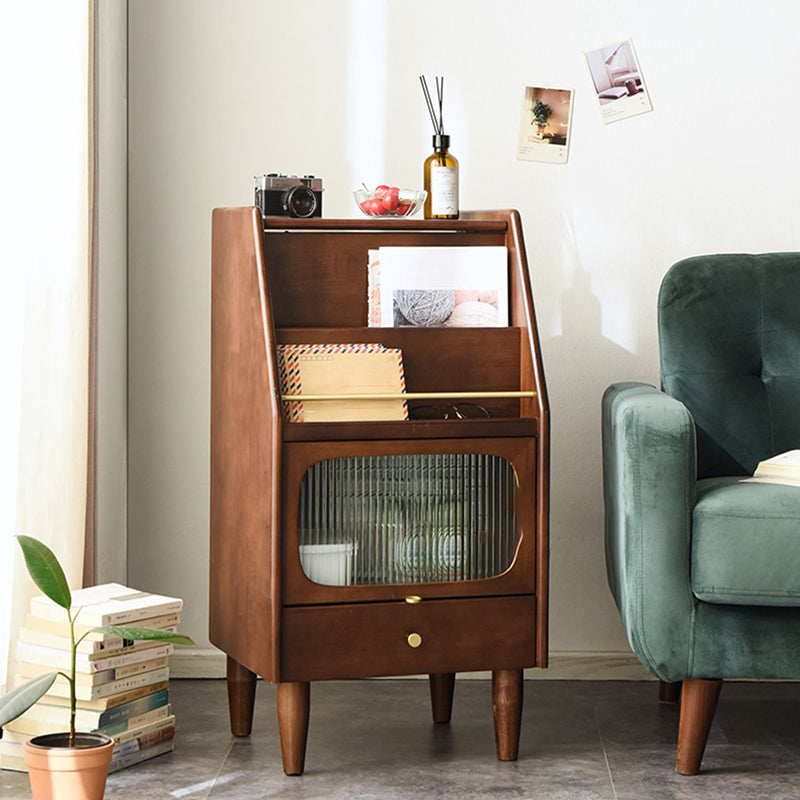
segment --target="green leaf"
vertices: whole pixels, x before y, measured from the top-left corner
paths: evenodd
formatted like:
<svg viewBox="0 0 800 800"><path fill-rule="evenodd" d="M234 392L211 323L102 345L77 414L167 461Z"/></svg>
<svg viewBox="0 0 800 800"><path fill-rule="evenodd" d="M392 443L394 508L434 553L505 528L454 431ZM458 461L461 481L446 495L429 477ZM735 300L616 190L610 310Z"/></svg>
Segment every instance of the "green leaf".
<svg viewBox="0 0 800 800"><path fill-rule="evenodd" d="M65 609L69 610L71 603L71 593L62 568L56 556L45 544L34 538L18 534L17 539L22 549L28 571L35 584L46 596Z"/></svg>
<svg viewBox="0 0 800 800"><path fill-rule="evenodd" d="M111 625L93 629L97 632L104 633L125 639L134 640L159 640L172 644L194 646L195 642L188 636L174 632L154 629L131 626L125 626Z"/></svg>
<svg viewBox="0 0 800 800"><path fill-rule="evenodd" d="M35 678L16 688L7 694L0 698L0 727L17 718L32 706L49 690L59 673L53 672Z"/></svg>

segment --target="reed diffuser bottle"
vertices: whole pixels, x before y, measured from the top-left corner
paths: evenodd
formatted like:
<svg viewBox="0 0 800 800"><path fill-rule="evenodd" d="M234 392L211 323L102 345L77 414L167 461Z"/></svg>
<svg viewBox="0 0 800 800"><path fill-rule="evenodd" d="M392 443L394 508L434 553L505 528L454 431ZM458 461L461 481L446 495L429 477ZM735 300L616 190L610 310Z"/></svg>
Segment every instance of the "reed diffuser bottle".
<svg viewBox="0 0 800 800"><path fill-rule="evenodd" d="M443 78L436 78L437 97L439 109L438 118L435 112L424 76L419 76L434 129L433 142L433 153L425 160L423 169L424 187L427 193L424 205L424 219L459 219L459 162L449 151L450 137L444 133L443 118Z"/></svg>

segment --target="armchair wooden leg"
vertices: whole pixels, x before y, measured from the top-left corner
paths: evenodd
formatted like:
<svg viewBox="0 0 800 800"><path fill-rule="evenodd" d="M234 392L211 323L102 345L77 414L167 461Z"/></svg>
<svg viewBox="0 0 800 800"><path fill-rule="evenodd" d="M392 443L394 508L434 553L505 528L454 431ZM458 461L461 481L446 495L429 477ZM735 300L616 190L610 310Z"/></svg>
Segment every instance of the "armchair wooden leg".
<svg viewBox="0 0 800 800"><path fill-rule="evenodd" d="M659 702L676 704L680 698L681 686L682 682L675 682L659 681Z"/></svg>
<svg viewBox="0 0 800 800"><path fill-rule="evenodd" d="M232 735L239 737L250 736L253 717L257 675L229 656L227 656L227 690L231 731Z"/></svg>
<svg viewBox="0 0 800 800"><path fill-rule="evenodd" d="M683 775L694 775L698 773L716 708L722 684L722 680L686 679L683 682L677 750L676 770Z"/></svg>
<svg viewBox="0 0 800 800"><path fill-rule="evenodd" d="M451 719L455 677L455 673L437 673L429 675L429 680L431 701L432 715L434 723L449 723Z"/></svg>

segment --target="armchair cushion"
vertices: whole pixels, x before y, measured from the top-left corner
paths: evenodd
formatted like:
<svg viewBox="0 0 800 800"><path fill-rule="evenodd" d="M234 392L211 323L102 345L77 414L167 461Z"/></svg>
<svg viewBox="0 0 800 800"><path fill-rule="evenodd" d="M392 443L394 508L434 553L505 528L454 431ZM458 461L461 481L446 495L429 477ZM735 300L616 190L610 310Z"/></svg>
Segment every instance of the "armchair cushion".
<svg viewBox="0 0 800 800"><path fill-rule="evenodd" d="M697 502L693 510L691 556L691 582L693 594L699 599L711 603L759 606L800 606L800 487L733 478L702 479L697 485Z"/></svg>

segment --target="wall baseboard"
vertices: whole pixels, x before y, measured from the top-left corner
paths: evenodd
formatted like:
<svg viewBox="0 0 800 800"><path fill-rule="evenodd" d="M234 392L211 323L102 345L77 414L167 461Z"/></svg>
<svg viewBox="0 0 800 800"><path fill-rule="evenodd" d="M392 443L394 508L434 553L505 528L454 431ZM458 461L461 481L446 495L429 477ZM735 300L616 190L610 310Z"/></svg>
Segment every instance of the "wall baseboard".
<svg viewBox="0 0 800 800"><path fill-rule="evenodd" d="M529 669L525 671L525 679L550 680L628 680L632 681L655 680L631 652L557 652L550 653L550 666L546 669ZM182 648L170 657L171 677L177 679L213 679L224 678L226 674L226 659L224 654L215 648ZM461 679L485 679L490 677L490 671L458 674Z"/></svg>

